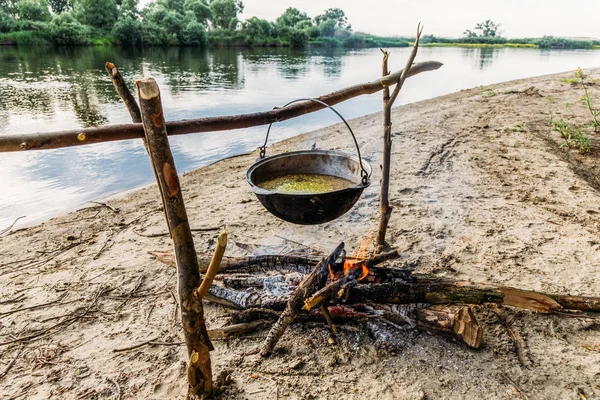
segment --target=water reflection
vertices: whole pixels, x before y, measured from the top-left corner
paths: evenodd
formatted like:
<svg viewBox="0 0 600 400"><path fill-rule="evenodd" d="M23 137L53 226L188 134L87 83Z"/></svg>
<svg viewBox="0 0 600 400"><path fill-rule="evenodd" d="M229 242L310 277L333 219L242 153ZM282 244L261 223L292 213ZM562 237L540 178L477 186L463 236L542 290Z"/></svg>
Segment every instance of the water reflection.
<svg viewBox="0 0 600 400"><path fill-rule="evenodd" d="M498 56L501 49L497 48L462 48L463 57L465 58L473 60L474 64L477 65L478 69L481 70L491 66L494 61Z"/></svg>
<svg viewBox="0 0 600 400"><path fill-rule="evenodd" d="M318 96L347 86L376 79L380 76L381 54L378 49L348 51L341 49L313 49L301 51L292 49L222 49L204 51L188 48L129 49L96 47L76 48L13 48L0 46L0 134L72 129L100 124L129 122L129 117L104 70L105 61L115 61L132 90L134 80L146 75L154 76L159 84L167 120L209 116L238 114L270 109L297 98ZM0 229L19 215L29 216L20 223L28 224L109 194L153 182L153 175L142 144L137 140L58 150L1 154L0 159L0 186L4 187L0 202ZM399 98L399 103L412 102L479 85L600 64L600 51L562 51L544 52L528 49L487 49L421 48L418 60L434 59L445 63L441 70L408 79ZM178 171L183 172L234 154L254 149L263 143L266 126L251 129L174 137L172 141ZM332 112L323 111L273 125L272 142L337 122L337 118ZM335 107L346 117L350 118L381 110L381 95L375 94L350 100ZM389 69L401 69L411 49L392 49Z"/></svg>

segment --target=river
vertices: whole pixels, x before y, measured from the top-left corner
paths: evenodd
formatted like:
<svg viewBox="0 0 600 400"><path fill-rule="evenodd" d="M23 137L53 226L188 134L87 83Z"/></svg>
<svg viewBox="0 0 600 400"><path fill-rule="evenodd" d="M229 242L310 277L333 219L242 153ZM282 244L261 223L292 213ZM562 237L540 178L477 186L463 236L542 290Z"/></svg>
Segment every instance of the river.
<svg viewBox="0 0 600 400"><path fill-rule="evenodd" d="M190 48L156 48L143 50L99 47L65 48L20 48L0 46L0 134L51 131L129 122L129 115L121 103L104 69L106 60L116 63L132 90L134 80L149 75L158 79L166 120L246 113L270 109L297 98L314 97L351 85L377 79L380 73L381 55L379 49L350 50L336 49L311 49L304 51L288 49L218 49L203 51ZM0 230L20 216L25 216L18 225L29 225L113 194L151 183L155 180L148 159L140 139L72 148L0 154ZM440 70L422 74L407 80L396 104L405 104L481 85L583 68L600 66L600 51L573 50L569 51L501 48L421 48L416 61L435 60L445 63ZM253 150L263 143L266 126L249 129L172 137L171 142L179 174L229 156ZM338 122L336 116L328 110L273 125L271 139L276 141ZM335 107L348 119L381 110L381 94L354 98ZM391 49L390 70L401 69L411 49Z"/></svg>

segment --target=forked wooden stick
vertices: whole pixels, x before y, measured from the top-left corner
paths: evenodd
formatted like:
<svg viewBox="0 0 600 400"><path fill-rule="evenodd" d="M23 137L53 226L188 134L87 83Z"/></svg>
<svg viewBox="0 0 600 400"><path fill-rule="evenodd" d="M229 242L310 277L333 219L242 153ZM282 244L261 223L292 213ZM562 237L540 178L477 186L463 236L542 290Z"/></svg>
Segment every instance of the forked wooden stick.
<svg viewBox="0 0 600 400"><path fill-rule="evenodd" d="M155 172L163 201L165 215L172 237L177 265L179 297L184 335L189 357L188 370L188 380L189 384L187 398L194 399L198 397L203 398L212 394L212 371L209 351L213 349L205 324L202 301L194 293L200 285L200 277L196 253L173 157L169 145L158 85L152 77L136 81L138 89L143 126L145 131L147 146L152 165Z"/></svg>

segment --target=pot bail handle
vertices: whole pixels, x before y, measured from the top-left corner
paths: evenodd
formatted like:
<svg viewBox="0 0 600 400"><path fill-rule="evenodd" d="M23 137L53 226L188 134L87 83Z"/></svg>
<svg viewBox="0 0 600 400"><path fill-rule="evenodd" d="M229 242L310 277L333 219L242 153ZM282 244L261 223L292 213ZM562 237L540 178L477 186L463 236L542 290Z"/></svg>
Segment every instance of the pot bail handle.
<svg viewBox="0 0 600 400"><path fill-rule="evenodd" d="M340 113L331 106L324 102L320 100L313 98L301 98L289 102L282 107L282 109L294 103L301 101L311 101L322 105L332 110L344 123L350 132L352 136L357 152L361 171L362 183L366 185L369 180L369 175L363 165L360 151L358 143L354 133L348 123ZM266 155L266 148L271 128L273 123L270 123L267 132L264 144L260 148L260 158L263 159Z"/></svg>

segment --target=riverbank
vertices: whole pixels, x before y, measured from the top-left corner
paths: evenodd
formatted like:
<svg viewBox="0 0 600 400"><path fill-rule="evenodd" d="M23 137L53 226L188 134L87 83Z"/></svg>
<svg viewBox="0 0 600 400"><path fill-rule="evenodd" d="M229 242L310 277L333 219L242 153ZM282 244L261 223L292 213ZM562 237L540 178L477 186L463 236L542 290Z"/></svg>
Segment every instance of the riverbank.
<svg viewBox="0 0 600 400"><path fill-rule="evenodd" d="M400 262L415 262L419 272L527 289L595 296L600 295L600 149L598 133L585 132L592 142L590 153L568 148L550 123L561 119L580 126L590 121L589 111L579 102L583 90L563 80L573 77L571 72L470 89L397 108L393 112L393 165L390 195L394 210L387 235L392 246L403 252ZM148 346L117 354L113 350L148 341L175 342L181 341L174 269L148 256L147 251L170 249L158 191L153 185L108 202L109 207L95 205L0 238L0 280L4 289L0 297L3 371L1 397L54 398L111 397L119 391L121 398L180 398L185 389L184 346ZM530 398L557 399L600 396L600 361L598 320L542 315L507 309L511 328L524 338L529 368L520 365L510 334L487 306L474 309L485 330L483 350L475 352L448 341L411 330L402 332L402 346L391 349L378 348L363 325L341 326L340 345L328 345L325 323L293 326L277 346L282 350L256 367L247 353L261 345L258 339L215 341L214 371L231 370L234 381L223 398L368 398L423 399L427 398L514 399L520 391ZM229 255L246 255L250 251L289 251L301 244L328 252L343 240L351 250L377 226L379 167L381 156L381 113L351 120L363 155L375 167L372 183L352 210L338 220L319 226L294 226L276 219L263 209L245 182L245 171L257 158L257 152L228 159L183 175L182 186L191 225L196 228L195 241L198 252L211 252L220 227L227 224L230 237ZM271 145L268 154L310 147L353 151L345 128L340 124ZM227 309L211 304L206 307L208 328L224 325ZM69 313L90 309L89 315L69 321ZM600 99L600 84L587 87L594 99ZM41 335L23 344L16 339L37 333Z"/></svg>

